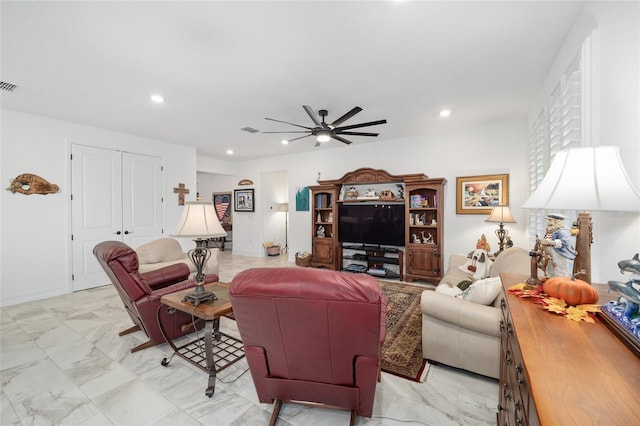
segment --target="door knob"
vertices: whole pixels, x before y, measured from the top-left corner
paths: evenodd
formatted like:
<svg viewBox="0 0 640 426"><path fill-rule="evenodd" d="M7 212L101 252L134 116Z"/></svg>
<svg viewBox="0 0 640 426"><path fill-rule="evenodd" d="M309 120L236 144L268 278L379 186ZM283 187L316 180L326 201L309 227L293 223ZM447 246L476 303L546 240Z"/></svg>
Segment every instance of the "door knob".
<svg viewBox="0 0 640 426"><path fill-rule="evenodd" d="M124 231L124 234L127 235L131 233L133 233L133 231Z"/></svg>
<svg viewBox="0 0 640 426"><path fill-rule="evenodd" d="M114 234L119 235L121 234L121 231L116 231L118 232L114 232Z"/></svg>

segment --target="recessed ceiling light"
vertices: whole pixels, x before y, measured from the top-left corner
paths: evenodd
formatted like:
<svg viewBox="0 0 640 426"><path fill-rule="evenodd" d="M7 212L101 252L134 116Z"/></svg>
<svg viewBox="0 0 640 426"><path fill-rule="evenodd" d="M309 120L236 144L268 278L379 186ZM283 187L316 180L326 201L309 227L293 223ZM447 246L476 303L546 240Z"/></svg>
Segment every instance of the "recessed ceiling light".
<svg viewBox="0 0 640 426"><path fill-rule="evenodd" d="M284 145L288 145L289 141L285 139L284 139L280 142Z"/></svg>
<svg viewBox="0 0 640 426"><path fill-rule="evenodd" d="M447 109L443 109L445 110L441 110L439 115L441 116L439 117L449 117L451 115L451 111Z"/></svg>
<svg viewBox="0 0 640 426"><path fill-rule="evenodd" d="M234 151L230 149L229 149L225 152L229 155L233 155Z"/></svg>
<svg viewBox="0 0 640 426"><path fill-rule="evenodd" d="M163 103L164 101L164 100L163 96L159 95L151 95L150 98L153 102L158 103Z"/></svg>

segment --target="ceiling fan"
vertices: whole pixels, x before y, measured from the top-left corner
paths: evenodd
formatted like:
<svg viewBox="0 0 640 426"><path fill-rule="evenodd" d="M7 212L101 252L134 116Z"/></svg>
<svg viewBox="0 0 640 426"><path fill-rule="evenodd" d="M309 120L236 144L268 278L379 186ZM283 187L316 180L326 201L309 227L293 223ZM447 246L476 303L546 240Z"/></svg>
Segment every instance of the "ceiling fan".
<svg viewBox="0 0 640 426"><path fill-rule="evenodd" d="M358 136L370 136L375 137L380 134L376 133L351 131L349 130L353 129L388 123L385 119L363 123L338 127L344 122L358 113L363 109L357 106L330 124L325 122L325 118L328 114L327 110L322 109L318 111L321 121L309 105L303 107L315 125L315 127L310 127L270 118L264 118L268 120L287 124L307 130L302 131L293 131L263 132L264 133L307 133L306 135L288 140L289 142L311 136L316 136L316 147L322 143L327 142L332 138L346 144L351 144L352 142L341 135Z"/></svg>

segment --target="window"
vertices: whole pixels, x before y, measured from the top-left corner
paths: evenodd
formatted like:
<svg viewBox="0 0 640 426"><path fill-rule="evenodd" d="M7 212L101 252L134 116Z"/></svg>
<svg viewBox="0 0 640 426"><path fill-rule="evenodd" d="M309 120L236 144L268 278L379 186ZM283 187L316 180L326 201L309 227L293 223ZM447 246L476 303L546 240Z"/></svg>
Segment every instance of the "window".
<svg viewBox="0 0 640 426"><path fill-rule="evenodd" d="M579 50L576 56L563 74L560 81L552 92L547 103L531 127L529 138L529 192L533 193L544 177L551 164L552 159L557 152L568 148L581 146L583 142L583 90L587 89L583 83L583 48ZM544 235L546 221L544 217L548 212L541 209L531 209L529 213L529 228L530 246L534 247L536 238ZM577 217L577 212L563 212L568 217Z"/></svg>

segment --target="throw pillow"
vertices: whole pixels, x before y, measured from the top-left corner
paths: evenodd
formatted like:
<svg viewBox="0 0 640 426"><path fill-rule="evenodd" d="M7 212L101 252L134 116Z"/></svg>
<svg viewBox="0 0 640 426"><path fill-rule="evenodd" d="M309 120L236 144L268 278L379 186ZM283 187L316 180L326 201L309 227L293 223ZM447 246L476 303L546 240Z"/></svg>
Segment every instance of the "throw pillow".
<svg viewBox="0 0 640 426"><path fill-rule="evenodd" d="M467 289L472 283L472 281L468 280L462 280L464 281L460 281L457 285L457 287L463 291Z"/></svg>
<svg viewBox="0 0 640 426"><path fill-rule="evenodd" d="M500 293L502 285L499 277L492 277L479 280L470 285L467 289L460 294L460 298L467 301L484 305L490 305Z"/></svg>
<svg viewBox="0 0 640 426"><path fill-rule="evenodd" d="M450 296L457 297L462 293L461 289L457 287L453 287L445 283L438 285L435 290L435 292L445 294Z"/></svg>
<svg viewBox="0 0 640 426"><path fill-rule="evenodd" d="M488 253L481 249L477 249L469 254L469 258L465 264L459 267L462 271L471 275L475 280L480 279L488 277L491 269L492 261L489 257Z"/></svg>

